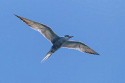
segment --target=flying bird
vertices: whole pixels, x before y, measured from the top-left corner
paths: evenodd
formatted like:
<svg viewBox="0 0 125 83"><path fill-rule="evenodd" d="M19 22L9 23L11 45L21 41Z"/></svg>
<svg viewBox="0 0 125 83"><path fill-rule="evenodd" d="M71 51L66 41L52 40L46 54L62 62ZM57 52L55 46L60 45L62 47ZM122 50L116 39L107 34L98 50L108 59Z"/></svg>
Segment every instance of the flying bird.
<svg viewBox="0 0 125 83"><path fill-rule="evenodd" d="M16 15L15 16L17 17L27 24L28 25L33 29L39 32L52 43L52 47L51 48L44 58L43 59L42 61L44 61L48 59L52 54L60 48L62 47L72 49L78 50L82 52L89 53L90 54L99 55L99 54L85 44L81 42L77 41L74 41L68 40L74 36L66 35L63 37L58 36L54 31L51 31L53 30L49 27L43 24L36 22L20 16Z"/></svg>

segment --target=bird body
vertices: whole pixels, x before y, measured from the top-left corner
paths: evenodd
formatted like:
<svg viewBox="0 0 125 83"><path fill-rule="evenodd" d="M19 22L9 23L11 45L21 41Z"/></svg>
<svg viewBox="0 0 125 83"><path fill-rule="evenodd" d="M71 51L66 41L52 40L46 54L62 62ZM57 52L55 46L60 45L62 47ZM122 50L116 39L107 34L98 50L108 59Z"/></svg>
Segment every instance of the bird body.
<svg viewBox="0 0 125 83"><path fill-rule="evenodd" d="M67 48L78 50L82 52L85 52L90 54L99 55L99 54L89 47L83 43L82 42L74 41L72 41L68 40L74 36L65 35L64 37L60 37L53 32L51 28L43 24L33 21L17 15L14 16L16 16L28 25L33 29L38 31L39 32L52 43L52 46L50 50L43 59L42 61L44 61L48 59L52 54L60 48L62 47Z"/></svg>
<svg viewBox="0 0 125 83"><path fill-rule="evenodd" d="M59 39L54 42L56 43L53 43L53 45L50 50L46 55L47 56L43 58L45 59L41 60L44 61L48 59L51 55L61 47L62 47L62 46L65 42L69 40L69 38L65 37L60 37Z"/></svg>

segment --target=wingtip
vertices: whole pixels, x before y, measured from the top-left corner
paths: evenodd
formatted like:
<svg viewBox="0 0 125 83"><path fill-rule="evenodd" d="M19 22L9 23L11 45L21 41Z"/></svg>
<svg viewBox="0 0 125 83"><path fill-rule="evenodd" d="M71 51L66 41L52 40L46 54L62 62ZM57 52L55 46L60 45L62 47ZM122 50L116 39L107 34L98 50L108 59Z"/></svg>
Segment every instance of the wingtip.
<svg viewBox="0 0 125 83"><path fill-rule="evenodd" d="M95 53L94 55L101 55L99 53Z"/></svg>
<svg viewBox="0 0 125 83"><path fill-rule="evenodd" d="M18 15L14 14L15 16L30 26L30 24L32 21L23 17L22 17Z"/></svg>
<svg viewBox="0 0 125 83"><path fill-rule="evenodd" d="M95 55L101 55L95 51L91 49L92 50L87 50L84 52Z"/></svg>
<svg viewBox="0 0 125 83"><path fill-rule="evenodd" d="M13 13L14 16L19 17L18 15L14 14Z"/></svg>
<svg viewBox="0 0 125 83"><path fill-rule="evenodd" d="M14 16L18 16L19 15L13 14Z"/></svg>
<svg viewBox="0 0 125 83"><path fill-rule="evenodd" d="M96 55L100 55L100 54L94 51L92 54Z"/></svg>
<svg viewBox="0 0 125 83"><path fill-rule="evenodd" d="M22 17L18 15L14 14L15 16L21 19Z"/></svg>

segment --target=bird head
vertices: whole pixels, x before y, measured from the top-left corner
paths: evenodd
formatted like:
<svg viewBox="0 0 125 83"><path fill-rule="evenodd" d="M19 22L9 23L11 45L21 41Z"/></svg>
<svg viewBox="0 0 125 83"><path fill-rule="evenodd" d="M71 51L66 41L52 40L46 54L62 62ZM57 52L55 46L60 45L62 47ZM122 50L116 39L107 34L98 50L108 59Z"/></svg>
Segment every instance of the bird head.
<svg viewBox="0 0 125 83"><path fill-rule="evenodd" d="M69 39L73 37L74 36L65 35L64 37Z"/></svg>

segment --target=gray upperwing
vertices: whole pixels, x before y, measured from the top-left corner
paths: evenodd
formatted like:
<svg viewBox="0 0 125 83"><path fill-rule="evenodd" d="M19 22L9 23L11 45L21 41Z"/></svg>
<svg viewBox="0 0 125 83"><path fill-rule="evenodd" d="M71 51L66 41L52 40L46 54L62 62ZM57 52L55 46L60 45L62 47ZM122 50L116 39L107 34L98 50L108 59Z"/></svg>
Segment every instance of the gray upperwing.
<svg viewBox="0 0 125 83"><path fill-rule="evenodd" d="M74 41L66 41L62 46L62 47L66 47L66 48L78 50L82 52L85 52L91 54L100 55L92 49L86 45L80 42Z"/></svg>
<svg viewBox="0 0 125 83"><path fill-rule="evenodd" d="M59 38L59 36L55 34L52 30L52 29L45 25L31 20L27 19L17 15L14 16L17 16L19 18L28 25L32 27L31 28L37 31L38 31L45 37L53 43L54 41L55 43L55 40Z"/></svg>

